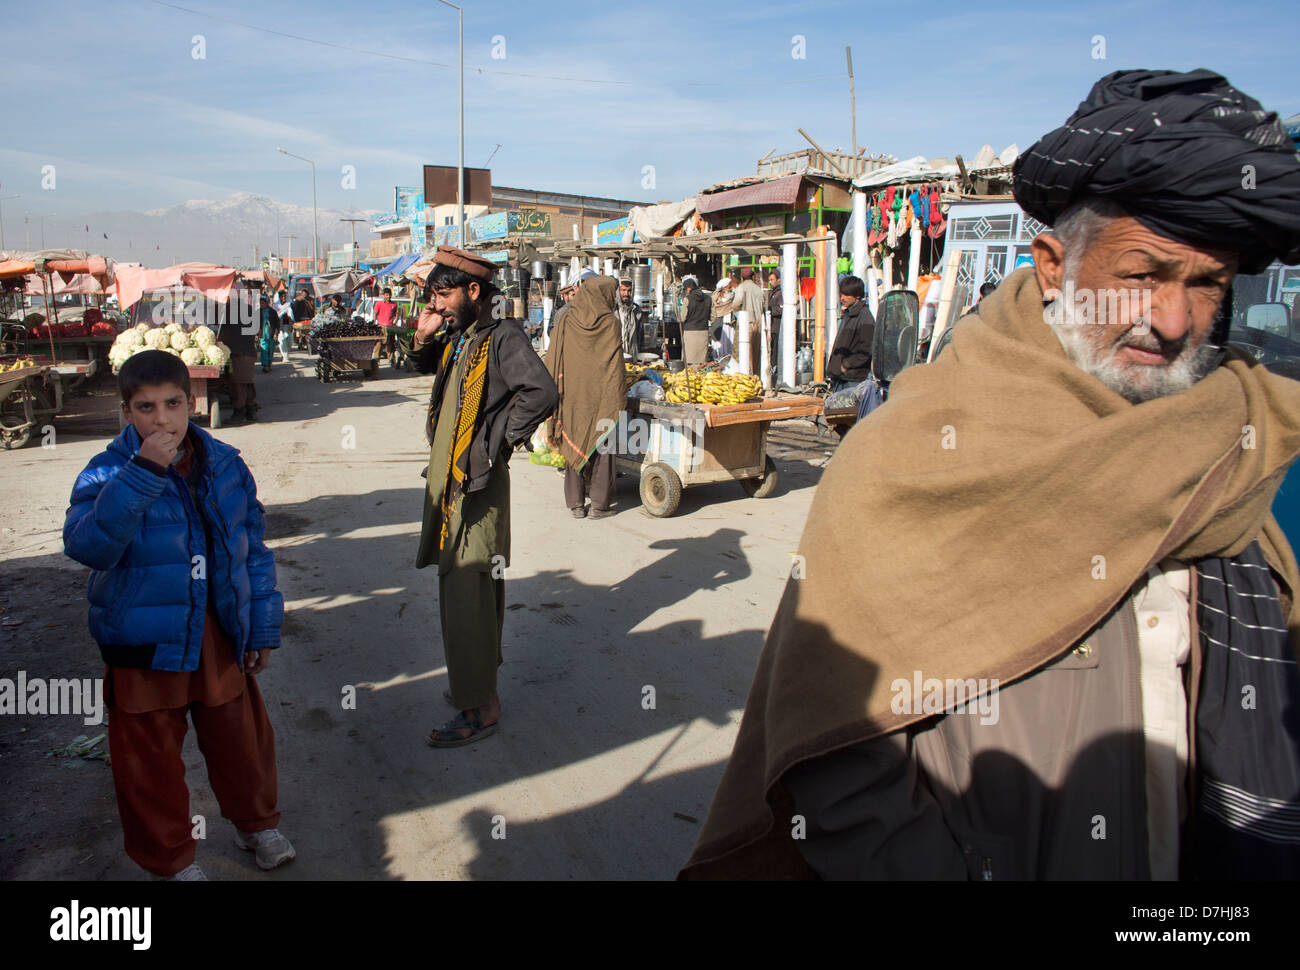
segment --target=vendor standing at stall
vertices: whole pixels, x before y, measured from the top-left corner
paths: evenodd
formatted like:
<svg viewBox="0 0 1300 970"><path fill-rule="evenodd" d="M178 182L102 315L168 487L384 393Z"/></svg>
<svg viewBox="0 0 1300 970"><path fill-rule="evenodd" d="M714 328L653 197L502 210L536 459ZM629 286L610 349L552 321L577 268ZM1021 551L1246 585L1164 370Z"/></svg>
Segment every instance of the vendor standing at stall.
<svg viewBox="0 0 1300 970"><path fill-rule="evenodd" d="M647 314L633 299L634 283L630 276L625 276L618 281L618 298L615 309L619 319L623 352L625 356L630 357L633 362L637 361L641 350L641 341Z"/></svg>
<svg viewBox="0 0 1300 970"><path fill-rule="evenodd" d="M514 446L526 442L556 404L556 387L519 324L504 317L501 294L492 283L496 265L462 249L440 245L428 282L434 298L419 317L411 358L421 373L435 372L426 427L430 450L417 568L437 563L441 628L450 688L444 696L460 713L427 735L427 744L437 748L459 747L496 732L501 710L497 687L505 609L503 569L510 563L510 484L508 462Z"/></svg>
<svg viewBox="0 0 1300 970"><path fill-rule="evenodd" d="M616 285L612 277L599 276L581 283L565 314L552 335L545 362L558 390L559 403L552 426L552 443L565 459L565 501L574 517L599 519L612 514L616 478L614 450L602 444L627 402L620 321L615 309ZM589 512L586 499L591 499Z"/></svg>
<svg viewBox="0 0 1300 970"><path fill-rule="evenodd" d="M687 366L699 366L706 362L708 346L708 333L711 309L711 299L701 290L696 277L687 277L684 282L684 300L682 330L683 350L683 358Z"/></svg>
<svg viewBox="0 0 1300 970"><path fill-rule="evenodd" d="M257 420L255 413L257 409L255 381L257 346L257 340L261 325L260 308L238 306L240 300L251 300L251 294L248 290L232 293L225 320L218 329L217 339L230 348L231 397L234 410L233 420L246 419L251 422ZM253 317L245 326L240 320L246 315Z"/></svg>

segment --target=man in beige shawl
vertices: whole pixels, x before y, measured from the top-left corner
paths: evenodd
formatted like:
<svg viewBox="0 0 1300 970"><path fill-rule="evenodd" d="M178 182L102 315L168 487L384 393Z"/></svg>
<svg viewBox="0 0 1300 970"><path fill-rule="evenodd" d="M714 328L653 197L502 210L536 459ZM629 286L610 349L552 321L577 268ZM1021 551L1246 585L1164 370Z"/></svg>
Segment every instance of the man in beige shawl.
<svg viewBox="0 0 1300 970"><path fill-rule="evenodd" d="M618 285L612 277L600 276L583 280L553 332L545 363L559 391L559 403L551 428L551 443L566 459L564 487L565 501L574 517L597 519L612 515L616 481L615 452L609 436L626 404L622 333L614 302ZM585 502L590 497L590 512Z"/></svg>
<svg viewBox="0 0 1300 970"><path fill-rule="evenodd" d="M1269 511L1280 481L1300 451L1300 383L1272 373L1235 348L1218 349L1235 272L1258 272L1274 258L1300 261L1300 162L1273 114L1214 74L1134 71L1104 77L1068 123L1021 155L1014 182L1019 205L1055 229L1033 240L1034 266L1015 271L962 322L937 362L903 372L886 403L850 432L817 489L797 560L762 653L733 751L683 878L1077 879L1296 878L1300 870L1300 615L1296 559ZM1258 179L1243 187L1243 163Z"/></svg>

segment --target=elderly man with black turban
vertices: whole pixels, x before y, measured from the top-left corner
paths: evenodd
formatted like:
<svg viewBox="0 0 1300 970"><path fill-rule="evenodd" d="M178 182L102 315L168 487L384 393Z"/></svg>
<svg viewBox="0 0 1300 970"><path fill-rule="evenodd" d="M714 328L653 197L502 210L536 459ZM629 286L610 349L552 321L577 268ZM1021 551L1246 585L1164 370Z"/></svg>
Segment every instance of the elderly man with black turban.
<svg viewBox="0 0 1300 970"><path fill-rule="evenodd" d="M788 584L758 666L734 750L684 877L1044 879L1300 878L1300 571L1269 507L1300 446L1300 383L1269 372L1242 351L1220 345L1222 313L1235 273L1300 256L1300 161L1275 117L1213 72L1130 71L1104 77L1064 126L1041 139L1017 162L1014 192L1023 209L1054 227L1033 241L1034 265L1014 272L965 319L936 363L904 372L885 406L851 432L819 485L801 545L801 569ZM861 522L870 522L872 545L861 547Z"/></svg>

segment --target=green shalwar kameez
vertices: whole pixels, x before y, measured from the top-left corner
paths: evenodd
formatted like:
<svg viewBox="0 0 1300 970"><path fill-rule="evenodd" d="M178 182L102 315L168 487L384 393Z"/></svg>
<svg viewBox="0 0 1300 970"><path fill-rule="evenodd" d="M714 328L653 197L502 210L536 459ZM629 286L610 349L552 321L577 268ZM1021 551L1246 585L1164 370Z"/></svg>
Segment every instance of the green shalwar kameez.
<svg viewBox="0 0 1300 970"><path fill-rule="evenodd" d="M420 544L416 564L418 569L434 563L438 565L441 627L453 705L462 710L480 707L497 695L497 669L502 661L501 645L504 622L504 570L509 561L510 527L509 471L505 453L496 457L486 486L480 491L465 494L449 525L448 549L439 550L442 517L441 504L447 481L449 455L461 401L462 383L469 356L462 353L447 380L430 451ZM466 333L466 346L477 328L473 325Z"/></svg>

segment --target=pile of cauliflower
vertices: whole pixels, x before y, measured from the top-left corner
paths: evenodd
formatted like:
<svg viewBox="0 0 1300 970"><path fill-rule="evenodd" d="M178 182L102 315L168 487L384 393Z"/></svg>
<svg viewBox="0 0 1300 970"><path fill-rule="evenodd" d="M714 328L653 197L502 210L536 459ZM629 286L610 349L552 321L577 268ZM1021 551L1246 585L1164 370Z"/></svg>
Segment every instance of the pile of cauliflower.
<svg viewBox="0 0 1300 970"><path fill-rule="evenodd" d="M157 328L142 323L119 334L109 353L109 361L116 372L128 358L141 351L151 349L162 350L181 358L187 366L212 366L226 371L230 360L230 351L227 346L216 341L213 331L208 326L199 326L189 333L176 323Z"/></svg>

